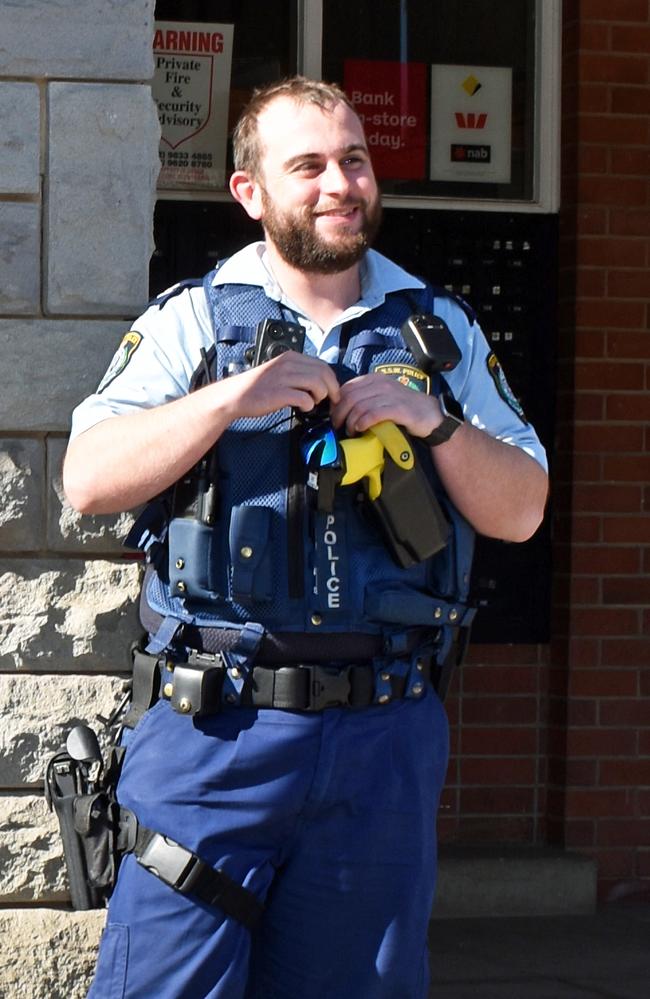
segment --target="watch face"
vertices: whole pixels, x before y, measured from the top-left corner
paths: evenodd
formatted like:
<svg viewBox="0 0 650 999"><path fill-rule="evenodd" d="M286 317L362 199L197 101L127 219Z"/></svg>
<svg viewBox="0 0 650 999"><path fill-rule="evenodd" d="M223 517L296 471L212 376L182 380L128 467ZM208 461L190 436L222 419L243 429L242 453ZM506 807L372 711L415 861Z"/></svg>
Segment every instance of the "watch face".
<svg viewBox="0 0 650 999"><path fill-rule="evenodd" d="M451 418L459 423L465 422L462 407L458 401L450 394L444 393L440 398L440 404L444 415Z"/></svg>

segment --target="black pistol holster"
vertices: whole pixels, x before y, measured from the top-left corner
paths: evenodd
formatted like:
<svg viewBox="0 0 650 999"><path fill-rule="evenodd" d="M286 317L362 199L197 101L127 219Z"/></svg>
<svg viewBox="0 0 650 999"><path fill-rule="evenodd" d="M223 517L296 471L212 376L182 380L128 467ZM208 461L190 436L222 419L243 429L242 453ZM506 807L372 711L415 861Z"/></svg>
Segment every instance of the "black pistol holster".
<svg viewBox="0 0 650 999"><path fill-rule="evenodd" d="M76 911L105 907L114 888L121 859L126 853L133 853L139 864L175 891L196 897L252 929L263 911L263 905L253 892L234 881L225 871L213 868L190 850L168 837L141 825L134 812L119 805L116 794L117 784L126 750L122 747L112 747L108 765L104 767L95 733L86 726L76 726L68 737L66 748L53 756L47 767L45 785L46 800L58 817L63 843L72 906ZM92 754L77 759L70 745L90 747Z"/></svg>
<svg viewBox="0 0 650 999"><path fill-rule="evenodd" d="M99 779L89 779L86 766L63 750L52 757L48 764L45 782L45 796L50 807L57 814L62 838L72 906L76 910L100 908L105 905L114 885L121 855L127 843L129 830L120 823L120 809L115 796L115 789L124 753L123 749L115 747L111 752L108 766Z"/></svg>

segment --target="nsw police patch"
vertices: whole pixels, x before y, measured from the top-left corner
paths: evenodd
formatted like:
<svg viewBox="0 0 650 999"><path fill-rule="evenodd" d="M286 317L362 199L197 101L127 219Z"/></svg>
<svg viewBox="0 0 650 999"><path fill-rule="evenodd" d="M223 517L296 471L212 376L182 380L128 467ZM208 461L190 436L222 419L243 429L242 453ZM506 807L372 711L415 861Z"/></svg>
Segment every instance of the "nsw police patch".
<svg viewBox="0 0 650 999"><path fill-rule="evenodd" d="M386 374L412 389L425 393L429 393L430 383L429 376L424 372L411 365L403 364L379 364L371 368L373 373Z"/></svg>
<svg viewBox="0 0 650 999"><path fill-rule="evenodd" d="M129 331L123 338L109 366L98 387L97 392L99 394L125 369L131 358L142 340L142 335L135 331Z"/></svg>
<svg viewBox="0 0 650 999"><path fill-rule="evenodd" d="M506 403L524 423L529 424L520 402L513 392L508 383L504 372L494 352L491 352L488 356L486 361L488 370L495 384L498 393Z"/></svg>

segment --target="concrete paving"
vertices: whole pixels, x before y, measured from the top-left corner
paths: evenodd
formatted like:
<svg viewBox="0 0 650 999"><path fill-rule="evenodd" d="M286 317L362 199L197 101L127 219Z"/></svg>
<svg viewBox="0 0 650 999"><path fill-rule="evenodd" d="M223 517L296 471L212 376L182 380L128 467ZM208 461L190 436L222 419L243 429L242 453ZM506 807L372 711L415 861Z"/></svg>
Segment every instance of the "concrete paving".
<svg viewBox="0 0 650 999"><path fill-rule="evenodd" d="M650 999L650 903L631 905L610 905L588 915L571 915L433 919L430 925L431 984L429 999L554 999Z"/></svg>

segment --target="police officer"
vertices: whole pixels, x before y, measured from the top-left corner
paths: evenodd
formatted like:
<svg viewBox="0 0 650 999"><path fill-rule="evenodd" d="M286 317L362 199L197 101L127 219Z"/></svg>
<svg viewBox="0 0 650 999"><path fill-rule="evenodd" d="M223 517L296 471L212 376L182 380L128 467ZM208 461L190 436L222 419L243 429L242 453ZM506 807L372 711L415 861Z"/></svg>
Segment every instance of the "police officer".
<svg viewBox="0 0 650 999"><path fill-rule="evenodd" d="M217 499L205 517L167 509L167 521L143 532L151 563L145 601L149 614L150 652L162 673L160 698L128 735L119 799L153 835L142 854L125 856L110 904L91 997L346 999L422 999L428 991L426 932L435 885L435 816L447 762L447 725L443 707L427 677L436 658L430 559L412 569L395 567L352 488L334 511L317 512L309 499L296 520L294 501L307 474L294 461L301 414L326 413L339 438L354 438L385 420L403 429L420 449L421 460L455 517L483 534L510 541L528 539L540 524L548 491L545 455L469 310L450 297L432 295L421 281L369 248L381 217L380 199L361 122L343 92L334 86L295 77L255 93L236 128L231 194L264 229L264 238L222 263L203 284L180 285L153 303L125 337L97 392L76 409L64 470L65 491L72 506L85 513L108 513L136 507L208 471ZM413 359L398 334L414 305L445 318L463 355L443 386L413 385ZM250 331L268 316L304 329L305 344L252 366ZM202 687L200 712L178 693L184 676L219 679ZM211 894L192 881L197 870L225 879ZM240 894L265 907L253 930ZM197 558L188 577L177 543ZM170 857L180 868L165 878L160 871Z"/></svg>

